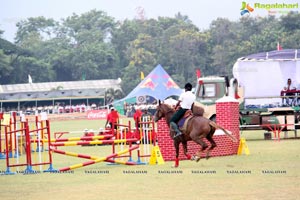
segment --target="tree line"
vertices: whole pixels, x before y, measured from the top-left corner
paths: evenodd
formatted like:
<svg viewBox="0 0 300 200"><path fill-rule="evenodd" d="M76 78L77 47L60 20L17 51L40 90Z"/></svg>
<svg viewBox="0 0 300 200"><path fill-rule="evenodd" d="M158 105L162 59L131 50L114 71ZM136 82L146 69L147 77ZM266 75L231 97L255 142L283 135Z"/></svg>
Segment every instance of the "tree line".
<svg viewBox="0 0 300 200"><path fill-rule="evenodd" d="M137 19L118 21L104 12L97 10L93 10L80 15L75 14L59 21L50 18L40 17L34 17L16 22L17 30L14 43L9 42L1 37L4 31L0 29L0 84L7 84L28 83L28 73L35 82L90 80L97 79L122 78L122 88L125 94L129 93L140 81L140 73L148 74L156 65L161 64L178 85L182 87L188 81L195 84L196 79L195 70L200 69L203 75L225 75L232 76L232 67L237 58L254 53L276 50L278 41L284 49L299 48L300 40L300 14L293 12L277 17L272 16L262 17L242 17L237 21L231 21L225 18L219 18L211 22L209 28L205 30L199 30L186 15L179 13L172 17L159 17L155 19Z"/></svg>

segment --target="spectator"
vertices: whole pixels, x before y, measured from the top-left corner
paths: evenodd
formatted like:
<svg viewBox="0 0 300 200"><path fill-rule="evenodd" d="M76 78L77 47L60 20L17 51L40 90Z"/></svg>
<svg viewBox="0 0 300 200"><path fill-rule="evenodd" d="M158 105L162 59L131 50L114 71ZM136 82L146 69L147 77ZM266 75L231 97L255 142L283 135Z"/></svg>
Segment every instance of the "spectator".
<svg viewBox="0 0 300 200"><path fill-rule="evenodd" d="M80 112L85 112L86 110L86 106L83 102L80 107Z"/></svg>
<svg viewBox="0 0 300 200"><path fill-rule="evenodd" d="M91 106L92 110L96 110L97 106L95 103L91 103L93 104Z"/></svg>
<svg viewBox="0 0 300 200"><path fill-rule="evenodd" d="M146 122L151 121L152 115L149 113L147 108L144 108L143 111L142 117L141 115L143 121L148 121Z"/></svg>
<svg viewBox="0 0 300 200"><path fill-rule="evenodd" d="M292 82L293 81L289 78L288 77L287 84L288 85L284 86L283 91L283 95L280 96L285 96L286 103L287 105L291 105L294 98L293 96L295 96L296 87L295 86Z"/></svg>
<svg viewBox="0 0 300 200"><path fill-rule="evenodd" d="M150 123L149 125L150 121L151 123L152 117L151 113L149 113L147 108L145 108L147 107L143 108L143 113L141 117L141 122L144 122L142 128L148 130L150 127Z"/></svg>

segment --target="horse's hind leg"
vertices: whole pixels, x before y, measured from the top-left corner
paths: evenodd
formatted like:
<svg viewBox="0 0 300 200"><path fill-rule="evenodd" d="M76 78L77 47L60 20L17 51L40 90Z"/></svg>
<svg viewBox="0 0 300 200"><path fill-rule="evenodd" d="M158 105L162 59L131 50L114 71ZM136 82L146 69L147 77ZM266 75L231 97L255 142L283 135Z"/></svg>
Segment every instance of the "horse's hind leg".
<svg viewBox="0 0 300 200"><path fill-rule="evenodd" d="M209 133L206 137L206 138L210 143L211 145L207 151L206 155L206 159L207 159L211 156L210 155L211 150L212 150L217 146L214 140L213 139L213 135L215 131L215 127L210 126L211 128L211 129Z"/></svg>
<svg viewBox="0 0 300 200"><path fill-rule="evenodd" d="M193 141L200 145L201 147L201 149L197 152L195 156L193 156L192 160L195 160L197 163L201 158L201 152L205 150L208 146L202 139L204 138L203 136L199 136L197 137L192 137Z"/></svg>
<svg viewBox="0 0 300 200"><path fill-rule="evenodd" d="M187 141L183 141L182 143L184 151L185 156L190 160L191 159L191 155L189 154L188 153L187 145Z"/></svg>
<svg viewBox="0 0 300 200"><path fill-rule="evenodd" d="M209 134L209 136L208 134L206 138L211 144L211 145L208 149L206 155L206 159L209 159L211 150L212 150L217 146L215 142L212 137L214 135Z"/></svg>

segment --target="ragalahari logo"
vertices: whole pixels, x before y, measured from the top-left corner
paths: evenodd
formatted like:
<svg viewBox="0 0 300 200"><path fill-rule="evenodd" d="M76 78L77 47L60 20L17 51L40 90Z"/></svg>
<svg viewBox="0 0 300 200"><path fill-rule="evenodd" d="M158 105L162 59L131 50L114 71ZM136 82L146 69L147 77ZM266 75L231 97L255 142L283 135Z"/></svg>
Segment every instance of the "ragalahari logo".
<svg viewBox="0 0 300 200"><path fill-rule="evenodd" d="M250 5L245 2L242 2L242 8L240 10L242 11L240 12L241 16L242 16L246 14L251 14L249 13L254 11L254 10Z"/></svg>
<svg viewBox="0 0 300 200"><path fill-rule="evenodd" d="M179 86L170 78L168 78L168 81L164 84L166 87L168 91L170 89L173 88L179 89Z"/></svg>
<svg viewBox="0 0 300 200"><path fill-rule="evenodd" d="M152 80L151 78L146 78L148 79L144 80L140 86L140 88L148 88L152 90L154 90L156 86Z"/></svg>

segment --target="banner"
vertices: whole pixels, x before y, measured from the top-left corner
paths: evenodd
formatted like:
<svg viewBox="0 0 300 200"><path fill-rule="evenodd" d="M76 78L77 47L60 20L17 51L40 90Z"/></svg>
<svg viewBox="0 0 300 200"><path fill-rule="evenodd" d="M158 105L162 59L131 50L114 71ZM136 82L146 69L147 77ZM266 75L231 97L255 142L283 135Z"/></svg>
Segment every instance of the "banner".
<svg viewBox="0 0 300 200"><path fill-rule="evenodd" d="M104 109L102 110L91 110L87 111L87 119L91 120L98 119L106 119L108 112L108 110Z"/></svg>

